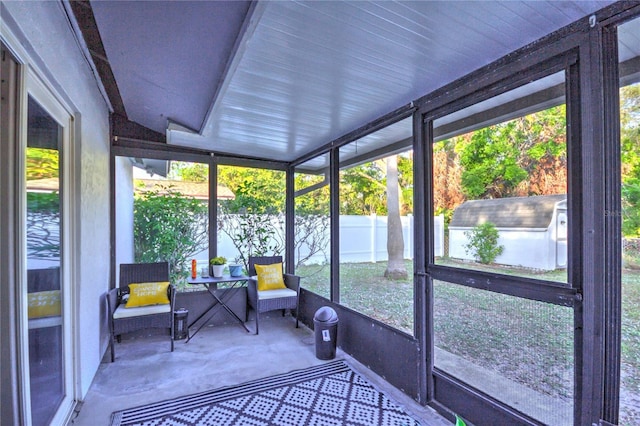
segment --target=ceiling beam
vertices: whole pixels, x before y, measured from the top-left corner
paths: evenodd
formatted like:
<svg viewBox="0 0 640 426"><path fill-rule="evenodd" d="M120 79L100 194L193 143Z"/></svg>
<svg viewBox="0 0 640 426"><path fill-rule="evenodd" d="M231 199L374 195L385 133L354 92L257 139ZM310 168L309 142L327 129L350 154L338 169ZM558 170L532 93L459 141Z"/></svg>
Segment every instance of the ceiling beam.
<svg viewBox="0 0 640 426"><path fill-rule="evenodd" d="M70 5L92 59L96 68L115 113L125 117L127 116L123 102L100 35L90 2L87 0L71 0Z"/></svg>
<svg viewBox="0 0 640 426"><path fill-rule="evenodd" d="M166 135L152 130L135 122L129 120L124 116L117 113L112 113L110 118L111 122L111 134L112 138L121 138L127 140L133 140L155 142L166 143Z"/></svg>
<svg viewBox="0 0 640 426"><path fill-rule="evenodd" d="M166 135L152 130L128 119L125 107L99 32L91 4L89 0L73 0L69 3L90 55L113 109L110 119L112 140L118 138L166 143Z"/></svg>

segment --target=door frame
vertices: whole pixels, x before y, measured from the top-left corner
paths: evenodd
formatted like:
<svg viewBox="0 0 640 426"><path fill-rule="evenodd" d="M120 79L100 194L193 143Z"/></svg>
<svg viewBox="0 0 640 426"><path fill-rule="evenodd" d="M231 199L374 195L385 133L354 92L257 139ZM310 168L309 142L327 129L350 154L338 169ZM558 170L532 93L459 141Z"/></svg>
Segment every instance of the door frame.
<svg viewBox="0 0 640 426"><path fill-rule="evenodd" d="M8 294L12 297L3 306L9 305L12 314L9 318L3 313L3 328L8 327L11 331L10 335L11 353L3 353L3 367L16 371L16 386L10 397L3 396L3 404L10 402L11 417L5 418L14 424L31 424L27 295L26 250L26 168L27 108L29 95L35 100L63 127L63 145L60 150L61 178L61 270L64 364L65 395L51 424L65 424L70 420L80 395L77 323L78 325L77 288L73 284L78 282L77 240L80 234L77 196L75 192L79 149L76 149L79 121L74 109L59 90L59 86L49 72L40 66L42 63L28 43L12 31L12 25L0 16L0 41L18 65L16 76L17 96L15 116L16 132L8 147L3 147L3 151L11 154L3 158L14 172L2 185L9 195L7 208L12 212L1 225L11 234L8 240L2 242L1 251L10 254L7 262L1 265L14 270L12 275L3 274L2 278L9 278L5 284L12 287ZM3 420L6 413L3 406Z"/></svg>

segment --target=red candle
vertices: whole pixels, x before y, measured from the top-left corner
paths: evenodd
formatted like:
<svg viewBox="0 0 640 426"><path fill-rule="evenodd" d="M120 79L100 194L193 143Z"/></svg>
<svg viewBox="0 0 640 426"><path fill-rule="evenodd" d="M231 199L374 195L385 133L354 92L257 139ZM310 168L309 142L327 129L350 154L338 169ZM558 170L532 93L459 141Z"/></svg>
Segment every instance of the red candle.
<svg viewBox="0 0 640 426"><path fill-rule="evenodd" d="M195 279L197 276L197 263L195 259L192 260L191 269L191 273L192 279Z"/></svg>

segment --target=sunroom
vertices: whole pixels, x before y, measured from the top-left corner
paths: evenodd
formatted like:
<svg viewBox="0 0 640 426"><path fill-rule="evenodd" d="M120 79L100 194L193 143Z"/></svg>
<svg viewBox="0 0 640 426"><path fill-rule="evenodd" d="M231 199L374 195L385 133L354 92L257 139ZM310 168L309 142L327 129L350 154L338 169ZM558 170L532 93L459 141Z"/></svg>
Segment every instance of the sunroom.
<svg viewBox="0 0 640 426"><path fill-rule="evenodd" d="M70 424L108 361L109 331L105 294L118 286L120 264L168 261L178 300L193 314L201 309L201 291L187 283L193 258L201 271L217 255L247 265L249 256L282 256L286 272L301 277L298 317L304 332L313 333L315 311L326 305L338 312L338 350L421 406L431 407L450 422L458 416L469 424L630 425L640 423L640 292L638 288L640 159L640 5L636 2L587 1L457 2L96 1L0 2L1 77L0 218L1 417L3 424ZM554 195L563 200L562 233L548 238L567 252L561 268L535 268L501 261L500 227L493 226L491 214L464 230L464 256L452 256L449 224L456 209L466 201ZM293 332L292 318L273 316L256 335L229 328L219 316L198 339L240 335L259 347L283 324ZM196 342L181 343L157 356L169 363ZM255 317L242 298L236 305L250 330L255 326ZM142 336L116 345L143 348L159 336ZM527 244L514 244L512 259L532 256Z"/></svg>

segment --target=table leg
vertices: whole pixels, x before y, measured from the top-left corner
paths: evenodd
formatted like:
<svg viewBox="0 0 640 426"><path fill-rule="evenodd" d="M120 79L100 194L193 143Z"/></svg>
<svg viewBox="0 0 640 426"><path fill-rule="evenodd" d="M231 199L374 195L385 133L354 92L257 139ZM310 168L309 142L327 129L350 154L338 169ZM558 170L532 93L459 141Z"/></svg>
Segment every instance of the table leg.
<svg viewBox="0 0 640 426"><path fill-rule="evenodd" d="M214 303L194 321L192 322L191 326L193 326L215 308L221 306L238 321L241 326L248 332L250 332L246 325L244 323L227 305L224 300L217 296L216 292L217 288L217 285L204 284L210 294L214 299ZM217 312L213 312L213 314L207 317L202 323L192 334L190 333L185 342L186 343L199 332L202 328ZM233 296L241 287L237 287L237 283L234 283L230 288L226 289L229 295L227 299ZM232 292L231 290L237 290Z"/></svg>

